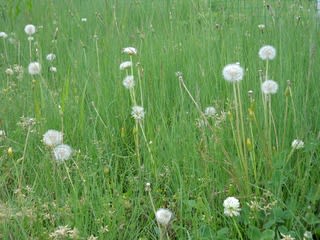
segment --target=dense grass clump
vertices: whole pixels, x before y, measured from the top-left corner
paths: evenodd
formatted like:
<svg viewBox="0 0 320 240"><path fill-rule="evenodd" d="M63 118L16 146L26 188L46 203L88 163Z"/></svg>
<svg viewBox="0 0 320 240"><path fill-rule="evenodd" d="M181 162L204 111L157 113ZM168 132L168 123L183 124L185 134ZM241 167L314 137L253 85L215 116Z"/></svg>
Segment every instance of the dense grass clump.
<svg viewBox="0 0 320 240"><path fill-rule="evenodd" d="M109 0L67 1L33 0L15 1L0 2L0 101L0 239L242 239L320 239L320 227L319 146L320 142L319 81L319 17L313 1L302 0L280 1L233 0L223 1L206 0L198 1Z"/></svg>

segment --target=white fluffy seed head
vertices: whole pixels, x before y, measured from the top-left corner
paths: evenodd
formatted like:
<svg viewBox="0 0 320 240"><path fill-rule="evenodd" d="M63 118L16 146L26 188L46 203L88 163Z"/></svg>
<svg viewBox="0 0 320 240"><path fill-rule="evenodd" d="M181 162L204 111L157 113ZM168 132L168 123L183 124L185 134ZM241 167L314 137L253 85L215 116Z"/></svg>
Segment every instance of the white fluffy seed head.
<svg viewBox="0 0 320 240"><path fill-rule="evenodd" d="M278 83L272 80L268 80L264 81L261 85L261 89L264 94L273 94L277 93L278 89Z"/></svg>
<svg viewBox="0 0 320 240"><path fill-rule="evenodd" d="M243 79L244 71L242 67L237 63L233 63L235 64L229 64L224 67L222 73L225 80L232 83L238 82L242 80Z"/></svg>
<svg viewBox="0 0 320 240"><path fill-rule="evenodd" d="M63 140L63 133L59 131L50 129L43 135L43 140L44 144L50 147L54 147L54 146L62 144Z"/></svg>
<svg viewBox="0 0 320 240"><path fill-rule="evenodd" d="M130 89L128 90L132 89L135 85L134 77L132 75L128 75L124 78L123 82L123 86L128 89Z"/></svg>
<svg viewBox="0 0 320 240"><path fill-rule="evenodd" d="M216 114L216 109L212 106L210 106L206 108L204 114L208 117L214 117Z"/></svg>
<svg viewBox="0 0 320 240"><path fill-rule="evenodd" d="M63 144L59 144L61 145L57 145L53 150L53 154L54 158L57 162L62 162L69 159L71 156L73 151L71 147L69 145Z"/></svg>
<svg viewBox="0 0 320 240"><path fill-rule="evenodd" d="M168 226L170 222L173 218L173 214L169 209L161 208L157 210L155 215L156 217L157 222L161 225L166 226Z"/></svg>
<svg viewBox="0 0 320 240"><path fill-rule="evenodd" d="M0 32L0 38L4 38L4 39L8 37L8 35L4 32Z"/></svg>
<svg viewBox="0 0 320 240"><path fill-rule="evenodd" d="M292 142L291 147L292 145L292 148L296 150L304 148L304 142L302 140L298 139L294 139Z"/></svg>
<svg viewBox="0 0 320 240"><path fill-rule="evenodd" d="M30 36L34 34L36 31L36 27L35 26L31 24L27 24L24 29L25 33Z"/></svg>
<svg viewBox="0 0 320 240"><path fill-rule="evenodd" d="M41 66L39 62L31 62L28 67L28 71L30 75L35 75L40 74L41 70Z"/></svg>
<svg viewBox="0 0 320 240"><path fill-rule="evenodd" d="M46 56L46 60L51 62L52 61L56 58L56 55L54 53L50 53Z"/></svg>
<svg viewBox="0 0 320 240"><path fill-rule="evenodd" d="M53 73L57 72L57 68L53 66L52 65L49 69L49 71Z"/></svg>
<svg viewBox="0 0 320 240"><path fill-rule="evenodd" d="M259 51L259 57L263 60L273 60L276 56L276 49L272 46L268 45L264 45L266 46L261 47Z"/></svg>
<svg viewBox="0 0 320 240"><path fill-rule="evenodd" d="M225 199L223 203L224 210L224 214L227 216L231 217L235 216L239 216L240 214L241 209L240 207L240 203L238 199L234 197L229 197Z"/></svg>
<svg viewBox="0 0 320 240"><path fill-rule="evenodd" d="M131 67L132 66L132 62L130 61L124 61L126 62L122 62L119 67L120 70L124 70Z"/></svg>
<svg viewBox="0 0 320 240"><path fill-rule="evenodd" d="M140 106L133 106L132 109L131 116L137 121L141 121L144 119L145 111L144 113L144 108Z"/></svg>
<svg viewBox="0 0 320 240"><path fill-rule="evenodd" d="M127 54L130 55L136 55L137 53L137 49L133 47L125 47L127 48L123 48L122 51L122 52Z"/></svg>

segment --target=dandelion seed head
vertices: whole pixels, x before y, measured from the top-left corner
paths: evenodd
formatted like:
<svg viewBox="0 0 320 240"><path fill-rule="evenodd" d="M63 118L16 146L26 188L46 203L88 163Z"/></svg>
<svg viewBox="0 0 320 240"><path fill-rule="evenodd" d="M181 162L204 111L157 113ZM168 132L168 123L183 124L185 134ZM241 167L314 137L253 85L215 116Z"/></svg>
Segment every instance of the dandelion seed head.
<svg viewBox="0 0 320 240"><path fill-rule="evenodd" d="M234 197L229 197L225 199L223 203L224 210L224 214L229 217L238 216L240 215L241 208L240 207L240 203L238 199Z"/></svg>
<svg viewBox="0 0 320 240"><path fill-rule="evenodd" d="M30 36L34 34L36 31L36 27L35 26L31 24L27 24L24 29L25 33Z"/></svg>
<svg viewBox="0 0 320 240"><path fill-rule="evenodd" d="M0 32L0 38L3 38L4 39L8 37L8 35L4 32Z"/></svg>
<svg viewBox="0 0 320 240"><path fill-rule="evenodd" d="M136 55L137 53L137 49L133 47L125 47L127 48L123 48L122 51L122 52L127 54L130 55Z"/></svg>
<svg viewBox="0 0 320 240"><path fill-rule="evenodd" d="M49 53L48 55L47 53L46 60L52 62L54 59L55 61L56 55L53 53Z"/></svg>
<svg viewBox="0 0 320 240"><path fill-rule="evenodd" d="M304 142L302 140L298 139L294 139L292 142L291 147L296 150L304 148Z"/></svg>
<svg viewBox="0 0 320 240"><path fill-rule="evenodd" d="M303 235L304 239L312 239L312 233L309 231L305 231Z"/></svg>
<svg viewBox="0 0 320 240"><path fill-rule="evenodd" d="M222 73L225 80L232 83L238 82L242 80L243 79L244 71L242 67L237 63L232 63L234 64L229 64L224 67Z"/></svg>
<svg viewBox="0 0 320 240"><path fill-rule="evenodd" d="M64 144L59 144L61 145L57 145L53 150L53 155L56 161L58 162L62 162L69 159L71 156L73 152L72 148L68 145Z"/></svg>
<svg viewBox="0 0 320 240"><path fill-rule="evenodd" d="M53 66L52 65L49 69L49 71L53 73L57 72L57 68Z"/></svg>
<svg viewBox="0 0 320 240"><path fill-rule="evenodd" d="M137 121L141 121L144 119L145 111L144 113L144 108L140 106L133 106L132 109L131 116Z"/></svg>
<svg viewBox="0 0 320 240"><path fill-rule="evenodd" d="M122 62L119 67L121 69L119 70L124 70L131 67L132 66L132 62L130 61L124 61L126 62Z"/></svg>
<svg viewBox="0 0 320 240"><path fill-rule="evenodd" d="M259 51L259 57L263 60L273 60L275 58L276 54L276 49L272 46L268 45L264 45L266 46L261 47Z"/></svg>
<svg viewBox="0 0 320 240"><path fill-rule="evenodd" d="M161 225L166 226L168 226L170 222L173 218L173 214L169 209L161 208L157 210L155 215L156 217L157 222Z"/></svg>
<svg viewBox="0 0 320 240"><path fill-rule="evenodd" d="M41 66L39 62L31 62L28 67L28 71L30 75L35 75L40 74L41 70Z"/></svg>
<svg viewBox="0 0 320 240"><path fill-rule="evenodd" d="M0 141L6 138L6 132L4 130L0 130Z"/></svg>
<svg viewBox="0 0 320 240"><path fill-rule="evenodd" d="M296 239L291 236L292 235L287 235L280 233L281 237L281 240L294 240Z"/></svg>
<svg viewBox="0 0 320 240"><path fill-rule="evenodd" d="M133 75L128 75L124 78L123 82L123 86L128 89L130 90L131 89L135 86L135 83Z"/></svg>
<svg viewBox="0 0 320 240"><path fill-rule="evenodd" d="M204 114L208 117L214 117L216 114L216 109L212 106L210 106L206 108Z"/></svg>
<svg viewBox="0 0 320 240"><path fill-rule="evenodd" d="M5 71L6 74L9 75L13 75L14 73L13 69L11 68L7 68Z"/></svg>
<svg viewBox="0 0 320 240"><path fill-rule="evenodd" d="M273 94L277 93L278 89L278 83L273 80L268 80L264 81L261 85L261 89L264 94Z"/></svg>
<svg viewBox="0 0 320 240"><path fill-rule="evenodd" d="M50 129L43 135L43 140L44 144L50 147L55 147L53 146L59 145L63 143L63 133L59 131Z"/></svg>

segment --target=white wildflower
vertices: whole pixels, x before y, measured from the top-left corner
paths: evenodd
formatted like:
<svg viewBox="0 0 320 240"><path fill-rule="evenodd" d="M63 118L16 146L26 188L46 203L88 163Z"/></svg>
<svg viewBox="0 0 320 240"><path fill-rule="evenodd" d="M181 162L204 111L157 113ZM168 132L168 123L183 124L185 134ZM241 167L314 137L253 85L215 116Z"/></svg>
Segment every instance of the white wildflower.
<svg viewBox="0 0 320 240"><path fill-rule="evenodd" d="M28 71L30 75L35 75L40 74L41 70L41 66L39 62L31 62L28 67Z"/></svg>
<svg viewBox="0 0 320 240"><path fill-rule="evenodd" d="M49 129L43 136L43 140L44 144L50 147L54 147L55 146L63 143L63 133L59 131Z"/></svg>
<svg viewBox="0 0 320 240"><path fill-rule="evenodd" d="M261 48L260 47L259 53L259 57L263 60L271 60L275 58L276 54L276 50L273 46L267 45L266 45Z"/></svg>
<svg viewBox="0 0 320 240"><path fill-rule="evenodd" d="M34 25L30 24L29 24L25 26L24 30L26 34L30 36L34 34L36 31L36 27Z"/></svg>
<svg viewBox="0 0 320 240"><path fill-rule="evenodd" d="M222 73L225 80L230 82L232 83L237 82L242 80L244 74L244 70L243 69L238 63L233 63L235 64L229 64L224 67Z"/></svg>
<svg viewBox="0 0 320 240"><path fill-rule="evenodd" d="M157 222L161 225L164 226L168 226L170 222L173 218L173 214L169 209L161 208L157 210L155 215L156 217Z"/></svg>
<svg viewBox="0 0 320 240"><path fill-rule="evenodd" d="M304 142L302 140L298 139L295 139L293 140L291 145L294 150L295 148L295 150L304 148Z"/></svg>
<svg viewBox="0 0 320 240"><path fill-rule="evenodd" d="M238 199L234 197L229 197L225 199L223 203L224 210L224 214L227 216L231 217L235 216L239 216L240 214L241 209L240 207L240 203Z"/></svg>
<svg viewBox="0 0 320 240"><path fill-rule="evenodd" d="M128 89L132 89L134 86L135 85L134 78L132 75L128 75L124 78L123 82L123 86Z"/></svg>
<svg viewBox="0 0 320 240"><path fill-rule="evenodd" d="M144 113L144 108L140 106L134 106L133 105L131 114L134 119L138 121L140 121L144 119L145 111Z"/></svg>
<svg viewBox="0 0 320 240"><path fill-rule="evenodd" d="M131 67L132 66L132 62L130 61L126 61L121 63L119 68L121 69L119 70L124 70Z"/></svg>
<svg viewBox="0 0 320 240"><path fill-rule="evenodd" d="M212 106L210 106L206 108L204 114L208 117L214 117L216 114L216 109Z"/></svg>
<svg viewBox="0 0 320 240"><path fill-rule="evenodd" d="M68 145L65 144L61 144L57 146L53 149L53 155L56 161L58 162L62 162L69 159L71 156L73 151L71 147Z"/></svg>
<svg viewBox="0 0 320 240"><path fill-rule="evenodd" d="M268 80L264 81L261 85L261 89L264 94L273 94L277 93L278 89L278 83L272 80Z"/></svg>
<svg viewBox="0 0 320 240"><path fill-rule="evenodd" d="M87 18L81 18L81 22L87 22Z"/></svg>
<svg viewBox="0 0 320 240"><path fill-rule="evenodd" d="M127 48L123 48L122 51L122 52L127 54L130 55L136 55L137 53L137 52L136 48L132 47L125 47Z"/></svg>
<svg viewBox="0 0 320 240"><path fill-rule="evenodd" d="M57 56L53 53L49 53L46 57L47 61L51 61L49 62L53 61L56 57Z"/></svg>

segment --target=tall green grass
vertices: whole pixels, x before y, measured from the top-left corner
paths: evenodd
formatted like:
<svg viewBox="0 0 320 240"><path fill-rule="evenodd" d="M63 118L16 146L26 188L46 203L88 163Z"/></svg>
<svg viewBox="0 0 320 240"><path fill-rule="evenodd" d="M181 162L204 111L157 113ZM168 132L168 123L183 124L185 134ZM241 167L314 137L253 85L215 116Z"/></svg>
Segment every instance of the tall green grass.
<svg viewBox="0 0 320 240"><path fill-rule="evenodd" d="M8 33L8 38L0 40L0 100L0 127L7 135L0 138L0 239L50 239L59 227L66 226L62 239L125 239L163 239L157 224L150 196L156 208L169 208L176 216L166 230L170 239L282 239L282 234L303 240L305 231L310 231L316 240L320 237L319 138L318 84L319 68L319 22L313 1L282 1L270 0L265 3L253 0L205 1L148 1L103 0L89 1L59 1L11 0L0 3L0 30ZM274 126L268 139L265 134L264 112L260 84L267 64L258 57L259 48L266 44L274 46L278 52L276 58L269 62L268 76L279 83L279 92L271 97ZM140 86L136 86L135 91L139 104L143 104L146 114L141 127L137 129L131 114L132 101L128 91L121 83L126 74L119 70L119 63L130 59L128 55L121 53L122 48L130 46L137 48L139 54L132 56L134 65L133 72L135 79L141 74ZM244 79L239 83L244 127L242 141L235 140L231 124L235 123L235 110L232 85L223 79L222 70L225 64L239 62L245 70ZM63 130L65 143L73 147L73 157L62 164L55 163L49 150L42 142L42 136L49 129ZM28 74L29 44L23 29L29 22L38 28L32 43L32 61L39 61L42 66L41 75L32 76ZM238 198L241 204L241 216L231 218L224 215L222 203L229 195ZM6 69L14 68L15 63L25 68L22 79L5 73ZM213 119L204 118L201 112L208 106L214 106L219 114ZM302 149L292 151L291 142L295 139L302 139L306 146ZM35 118L35 125L20 126L27 118ZM46 55L52 52L58 57L51 63L46 60ZM237 151L237 144L246 152L242 160ZM182 72L184 88L175 72ZM52 63L57 69L56 74L48 71ZM151 183L151 192L145 191L146 182ZM258 28L259 23L266 25L263 31ZM140 138L138 146L135 142L136 137ZM243 168L242 162L247 163L247 169ZM253 91L251 100L247 93ZM137 153L141 156L138 162Z"/></svg>

